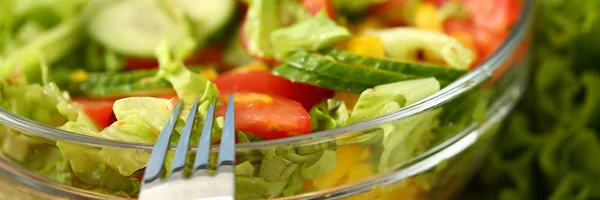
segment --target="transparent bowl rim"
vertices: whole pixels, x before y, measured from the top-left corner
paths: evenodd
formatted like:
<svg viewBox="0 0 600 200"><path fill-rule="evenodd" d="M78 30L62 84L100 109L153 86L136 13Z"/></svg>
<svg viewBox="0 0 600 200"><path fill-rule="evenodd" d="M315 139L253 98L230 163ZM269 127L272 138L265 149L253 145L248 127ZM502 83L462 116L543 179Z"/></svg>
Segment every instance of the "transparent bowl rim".
<svg viewBox="0 0 600 200"><path fill-rule="evenodd" d="M477 67L459 79L453 82L436 93L425 98L415 103L390 113L368 120L329 130L316 132L309 134L279 139L248 143L236 144L236 149L241 150L248 149L263 148L271 146L284 145L289 145L316 139L332 139L339 135L346 133L361 131L406 118L437 107L454 98L489 79L492 75L508 57L511 52L516 49L527 33L533 9L533 4L535 0L524 0L517 23L514 25L507 38L498 49L481 64ZM58 140L67 141L90 146L145 149L151 150L154 144L126 142L94 137L63 130L49 126L21 117L6 110L0 108L0 124L4 125L29 135L37 136L47 140ZM212 149L217 149L218 145L213 145Z"/></svg>

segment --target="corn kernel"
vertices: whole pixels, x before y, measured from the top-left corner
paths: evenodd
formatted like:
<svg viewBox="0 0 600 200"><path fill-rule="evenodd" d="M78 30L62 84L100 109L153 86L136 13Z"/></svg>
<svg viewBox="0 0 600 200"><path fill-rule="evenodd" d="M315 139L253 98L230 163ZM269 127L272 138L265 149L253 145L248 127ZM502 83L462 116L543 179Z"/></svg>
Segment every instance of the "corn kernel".
<svg viewBox="0 0 600 200"><path fill-rule="evenodd" d="M88 79L88 75L86 71L82 69L78 69L71 73L71 77L70 77L72 82L82 82L87 80Z"/></svg>
<svg viewBox="0 0 600 200"><path fill-rule="evenodd" d="M438 10L435 4L431 3L421 3L415 10L414 23L417 28L418 28L435 31L439 31L439 32L443 31L442 24L442 23L438 15Z"/></svg>
<svg viewBox="0 0 600 200"><path fill-rule="evenodd" d="M366 35L362 35L353 38L348 41L346 49L350 52L359 55L373 57L377 58L381 58L385 56L385 51L382 39L377 36Z"/></svg>

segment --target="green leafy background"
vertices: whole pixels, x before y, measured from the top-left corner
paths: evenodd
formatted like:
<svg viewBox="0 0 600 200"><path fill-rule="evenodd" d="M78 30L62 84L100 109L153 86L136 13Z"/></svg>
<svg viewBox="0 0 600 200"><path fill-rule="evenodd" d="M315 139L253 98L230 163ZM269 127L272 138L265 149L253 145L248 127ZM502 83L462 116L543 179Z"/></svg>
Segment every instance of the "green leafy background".
<svg viewBox="0 0 600 200"><path fill-rule="evenodd" d="M466 193L471 199L600 199L600 88L600 13L600 0L538 0L535 14L533 54L535 73L522 101L515 111L509 116L503 129L500 133L495 149Z"/></svg>

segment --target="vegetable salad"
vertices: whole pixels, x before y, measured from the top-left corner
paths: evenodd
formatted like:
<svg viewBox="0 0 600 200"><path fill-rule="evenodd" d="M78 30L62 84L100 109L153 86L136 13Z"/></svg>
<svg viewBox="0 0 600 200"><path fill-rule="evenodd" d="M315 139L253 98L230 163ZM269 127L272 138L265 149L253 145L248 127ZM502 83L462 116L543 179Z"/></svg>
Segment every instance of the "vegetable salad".
<svg viewBox="0 0 600 200"><path fill-rule="evenodd" d="M520 10L521 2L517 0L361 0L357 1L319 0L75 0L63 1L5 0L0 3L0 102L2 108L28 119L74 133L118 141L153 144L168 119L176 101L184 101L183 117L195 99L200 99L199 116L192 135L192 145L196 145L209 103L213 98L218 100L212 144L219 143L227 96L234 94L236 143L247 143L305 135L368 120L412 104L434 93L462 76L494 52L506 37ZM285 148L273 148L237 152L236 179L236 197L240 199L258 199L282 197L341 186L402 165L435 143L463 128L484 113L484 95L477 89L441 108L433 109L399 122L340 137L324 143ZM135 198L140 182L150 151L107 147L97 148L66 141L56 141L54 150L40 151L41 142L15 132L2 136L4 154L42 175L62 183L100 192ZM44 152L46 160L30 159L31 152ZM182 118L176 130L181 131L186 118ZM179 139L175 133L172 144Z"/></svg>

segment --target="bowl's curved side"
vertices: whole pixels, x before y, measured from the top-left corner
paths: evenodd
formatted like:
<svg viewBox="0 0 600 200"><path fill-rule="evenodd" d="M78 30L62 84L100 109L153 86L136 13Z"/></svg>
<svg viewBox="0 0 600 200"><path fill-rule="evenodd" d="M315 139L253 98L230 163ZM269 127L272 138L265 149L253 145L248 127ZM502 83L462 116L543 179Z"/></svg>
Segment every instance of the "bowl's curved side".
<svg viewBox="0 0 600 200"><path fill-rule="evenodd" d="M488 94L490 104L483 119L469 119L467 125L458 130L454 130L443 140L426 147L420 154L402 161L385 170L375 170L365 178L333 187L321 188L317 191L293 196L287 199L302 199L341 198L354 195L372 195L395 196L397 191L405 191L409 188L420 191L418 195L435 196L436 191L445 189L443 177L449 177L453 173L468 176L475 164L457 168L458 163L474 163L483 157L480 149L487 146L493 137L493 127L497 125L512 108L521 94L526 82L529 64L520 58L518 47L527 43L522 40L528 35L533 0L527 0L524 9L524 13L507 40L494 55L484 62L479 68L437 93L417 103L390 114L354 125L320 133L313 134L308 138L296 137L268 142L241 144L237 154L249 151L259 151L276 147L297 151L303 147L311 147L316 144L326 145L334 140L355 138L378 127L395 124L440 107L446 107L454 101L459 101L462 96L480 90ZM16 186L0 190L0 196L21 194L42 199L59 199L64 197L78 199L118 199L119 197L106 195L65 185L35 173L33 169L44 167L23 164L25 160L45 159L49 155L46 151L58 152L55 146L57 140L74 142L92 148L101 147L146 150L151 149L151 145L99 140L95 138L81 135L76 135L53 128L38 124L31 125L30 121L0 110L0 122L5 126L0 126L0 181ZM26 141L19 144L25 147L32 146L38 148L29 154L2 154L10 140ZM499 67L508 65L508 72L491 84L483 82L490 78ZM417 179L426 181L430 190L424 191L410 187ZM450 167L440 168L444 163L452 163ZM366 148L372 148L367 143ZM374 161L374 166L380 161ZM438 174L432 178L431 174Z"/></svg>
<svg viewBox="0 0 600 200"><path fill-rule="evenodd" d="M236 149L243 150L272 147L280 145L297 145L301 146L308 140L315 140L316 137L321 143L346 133L365 130L385 124L411 117L440 106L489 79L502 65L514 50L518 48L521 42L528 32L533 15L533 9L535 0L525 0L518 20L508 37L496 51L479 66L461 78L447 86L438 92L415 103L390 113L376 117L372 119L329 130L317 132L305 135L291 137L279 139L240 144L236 146ZM98 147L134 148L139 149L152 149L154 145L150 144L125 142L93 137L62 130L52 127L27 119L21 117L0 108L0 124L30 135L53 141L66 141ZM213 145L213 150L217 150L219 145ZM173 151L175 146L170 146Z"/></svg>

